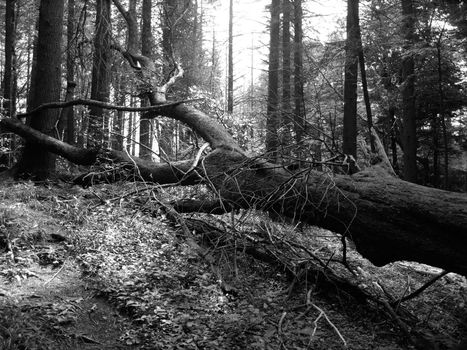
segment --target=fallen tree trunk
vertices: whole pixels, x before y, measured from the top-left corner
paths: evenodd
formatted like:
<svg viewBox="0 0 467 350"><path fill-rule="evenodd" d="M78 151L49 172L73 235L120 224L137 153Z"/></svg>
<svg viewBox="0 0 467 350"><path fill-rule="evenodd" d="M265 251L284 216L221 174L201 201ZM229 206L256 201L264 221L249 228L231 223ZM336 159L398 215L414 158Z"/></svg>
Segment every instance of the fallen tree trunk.
<svg viewBox="0 0 467 350"><path fill-rule="evenodd" d="M292 175L286 171L271 164L250 160L233 152L215 151L207 157L205 164L209 164L206 174L222 199L231 203L232 207L255 207L277 213L296 220L323 227L347 236L353 240L359 252L377 266L400 260L415 261L439 267L449 271L467 275L467 198L465 194L445 191L426 187L411 183L392 177L377 167L349 176L339 175L333 176L311 170Z"/></svg>
<svg viewBox="0 0 467 350"><path fill-rule="evenodd" d="M83 150L47 136L11 119L2 119L0 126L16 133L72 161L87 164L94 162L122 162L131 169L135 169L138 178L160 184L188 185L202 182L210 186L217 197L218 206L210 204L209 211L218 213L239 208L257 208L307 223L323 227L351 238L362 255L378 266L401 260L417 261L467 276L467 198L465 194L444 191L409 183L388 175L377 166L351 176L327 174L310 169L292 173L274 164L268 163L261 159L248 157L231 145L231 138L227 139L229 147L222 147L222 136L212 138L218 147L198 162L184 161L173 164L158 164L131 157L127 153L109 150ZM182 114L185 109L175 106L176 112ZM179 209L190 207L190 201L186 202ZM189 210L195 210L198 204L194 203ZM201 124L206 125L210 120L204 120ZM191 117L197 116L193 111Z"/></svg>

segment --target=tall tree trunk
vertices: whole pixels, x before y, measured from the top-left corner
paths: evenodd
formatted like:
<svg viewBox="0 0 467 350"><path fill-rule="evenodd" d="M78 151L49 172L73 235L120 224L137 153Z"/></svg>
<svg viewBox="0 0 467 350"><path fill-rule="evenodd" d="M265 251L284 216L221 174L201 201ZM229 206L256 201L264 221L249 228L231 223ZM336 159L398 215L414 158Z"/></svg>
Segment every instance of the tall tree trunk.
<svg viewBox="0 0 467 350"><path fill-rule="evenodd" d="M443 139L444 149L444 179L443 183L444 187L445 190L449 190L449 136L447 130L446 115L444 114L443 113L441 122L442 124Z"/></svg>
<svg viewBox="0 0 467 350"><path fill-rule="evenodd" d="M174 64L173 39L172 29L172 24L171 20L177 5L173 1L167 0L163 0L162 3L164 15L161 22L162 38L162 48L164 60L163 75L166 80L169 76ZM173 127L173 121L169 120L162 120L159 126L159 130L157 131L158 141L161 153L167 161L171 158L173 154L171 140L171 135Z"/></svg>
<svg viewBox="0 0 467 350"><path fill-rule="evenodd" d="M373 125L373 121L371 108L371 104L369 96L367 78L366 74L365 59L363 48L360 24L358 20L357 26L358 24L358 52L359 62L361 77L362 87L367 117L367 125L369 132L369 138L371 150L374 153L376 150L375 145L375 141L372 134Z"/></svg>
<svg viewBox="0 0 467 350"><path fill-rule="evenodd" d="M439 115L442 129L444 152L444 165L443 163L444 175L443 186L447 191L449 180L449 156L448 144L449 144L447 131L446 124L445 101L444 91L443 86L442 61L441 42L442 36L441 32L437 44L438 78L439 108L440 112Z"/></svg>
<svg viewBox="0 0 467 350"><path fill-rule="evenodd" d="M397 175L399 172L398 156L397 143L396 123L395 112L395 108L391 106L388 109L388 120L390 121L391 125L391 131L390 135L391 139L391 144L392 162L392 166Z"/></svg>
<svg viewBox="0 0 467 350"><path fill-rule="evenodd" d="M301 144L305 127L305 112L304 103L303 82L302 78L303 74L303 47L302 43L303 39L302 20L303 15L302 4L302 0L294 0L294 124L295 140L300 149ZM301 156L301 152L297 156L300 160Z"/></svg>
<svg viewBox="0 0 467 350"><path fill-rule="evenodd" d="M141 48L142 55L150 58L154 55L152 53L153 46L151 30L151 18L152 0L143 0L142 11L142 23L141 38L142 50ZM139 136L140 149L139 154L142 159L151 159L152 153L152 140L150 120L146 119L140 119L140 138ZM149 100L148 96L143 96L141 100L141 107L149 105L148 100Z"/></svg>
<svg viewBox="0 0 467 350"><path fill-rule="evenodd" d="M33 100L35 92L36 82L37 69L38 49L38 36L40 21L37 17L35 25L35 31L36 35L33 36L32 45L33 45L32 52L33 52L32 57L30 77L30 81L27 99L27 111L33 109Z"/></svg>
<svg viewBox="0 0 467 350"><path fill-rule="evenodd" d="M280 123L279 104L279 71L280 27L280 0L272 0L270 10L271 15L270 26L270 37L269 60L268 83L267 119L266 122L266 151L268 154L268 158L273 162L277 162L279 141L278 136L278 128Z"/></svg>
<svg viewBox="0 0 467 350"><path fill-rule="evenodd" d="M101 101L108 102L110 95L110 63L111 53L110 49L111 39L111 29L110 25L111 21L110 0L97 0L96 13L96 32L94 40L94 51L92 75L91 95L91 99ZM105 132L107 114L101 107L92 106L90 109L90 114L88 134L88 147L99 147L103 145L105 148L108 144L108 136Z"/></svg>
<svg viewBox="0 0 467 350"><path fill-rule="evenodd" d="M33 108L47 102L57 101L60 99L61 73L62 33L64 5L63 1L41 0L40 5L38 24L39 27L37 41L37 45L35 48L36 60L36 64L33 68L33 73L31 101L29 108ZM56 156L33 142L28 141L25 147L17 169L19 175L25 174L30 175L39 180L47 178L55 169ZM58 110L43 110L28 118L27 122L29 126L47 135L55 135L55 125L58 120L59 115Z"/></svg>
<svg viewBox="0 0 467 350"><path fill-rule="evenodd" d="M403 49L407 52L403 55L402 66L402 78L403 82L402 87L402 141L404 148L403 158L404 162L403 172L403 176L406 181L416 182L417 178L416 156L417 152L416 125L415 94L415 82L414 61L412 55L409 51L414 43L414 29L415 15L412 0L401 0L403 20L402 21L402 34L405 41Z"/></svg>
<svg viewBox="0 0 467 350"><path fill-rule="evenodd" d="M14 116L16 112L16 94L15 63L16 22L16 0L6 0L5 17L5 27L4 60L4 73L2 83L3 96L6 100L4 103L3 107L7 112L7 116Z"/></svg>
<svg viewBox="0 0 467 350"><path fill-rule="evenodd" d="M439 131L437 114L434 111L431 120L432 143L433 161L433 177L432 182L433 186L438 188L440 180L439 163Z"/></svg>
<svg viewBox="0 0 467 350"><path fill-rule="evenodd" d="M76 45L75 34L75 0L68 0L67 13L68 11L67 26L67 40L66 63L66 74L67 86L66 90L65 101L73 100L74 96L74 91L77 83L74 81L75 71ZM75 142L75 129L74 110L73 105L67 108L64 108L61 112L60 121L58 127L60 136L68 143L74 146Z"/></svg>
<svg viewBox="0 0 467 350"><path fill-rule="evenodd" d="M356 140L357 134L357 86L358 64L358 43L359 37L358 33L359 13L359 0L347 0L347 30L345 65L344 82L344 110L343 133L343 150L344 154L351 155L356 159L357 155L357 144Z"/></svg>
<svg viewBox="0 0 467 350"><path fill-rule="evenodd" d="M133 141L134 133L134 123L133 112L129 112L131 113L128 113L128 133L126 137L126 149L129 154L131 154L132 150ZM130 95L130 106L134 107L134 97Z"/></svg>
<svg viewBox="0 0 467 350"><path fill-rule="evenodd" d="M290 31L291 9L291 4L289 0L283 0L282 9L283 14L282 39L282 126L281 145L287 149L290 144L290 129L292 125L291 101L291 45L290 38L291 40Z"/></svg>
<svg viewBox="0 0 467 350"><path fill-rule="evenodd" d="M125 116L123 111L116 111L116 119L113 125L112 149L119 151L123 151L124 139L124 124L125 126L124 120ZM122 77L120 75L117 79L117 90L114 97L117 105L121 105L122 106L126 104L125 85Z"/></svg>
<svg viewBox="0 0 467 350"><path fill-rule="evenodd" d="M230 0L229 5L229 31L228 36L229 34L228 41L228 76L227 97L227 112L232 114L233 110L233 0Z"/></svg>

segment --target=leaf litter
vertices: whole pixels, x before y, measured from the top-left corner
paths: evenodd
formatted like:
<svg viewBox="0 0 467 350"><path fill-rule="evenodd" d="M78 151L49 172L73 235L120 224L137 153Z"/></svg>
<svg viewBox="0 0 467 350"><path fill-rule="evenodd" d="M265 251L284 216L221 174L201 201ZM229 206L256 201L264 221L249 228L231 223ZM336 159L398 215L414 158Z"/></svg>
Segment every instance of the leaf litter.
<svg viewBox="0 0 467 350"><path fill-rule="evenodd" d="M169 220L165 212L151 202L151 194L161 200L186 194L178 189L172 192L148 189L146 185L123 184L97 186L89 190L59 184L48 188L25 183L0 188L0 349L410 349L416 347L404 335L399 320L414 332L421 333L440 349L454 347L465 331L466 280L460 276L448 274L417 298L405 302L395 319L383 307L371 300L359 301L348 295L345 290L318 288L311 279L295 283L285 269L254 258L240 246L245 245L244 236L268 226L268 234L292 239L307 246L344 275L346 270L332 261L342 258L340 240L328 232L310 226L298 233L291 225L271 223L261 214L235 215L239 225L234 240L231 232L224 232L231 237L223 244L207 245L201 234L194 232L205 256L188 243L182 229ZM356 270L358 286L382 297L407 295L439 271L418 264L398 263L377 269L353 252L349 255ZM226 227L233 216L214 218L208 215L184 215L188 219L195 218Z"/></svg>

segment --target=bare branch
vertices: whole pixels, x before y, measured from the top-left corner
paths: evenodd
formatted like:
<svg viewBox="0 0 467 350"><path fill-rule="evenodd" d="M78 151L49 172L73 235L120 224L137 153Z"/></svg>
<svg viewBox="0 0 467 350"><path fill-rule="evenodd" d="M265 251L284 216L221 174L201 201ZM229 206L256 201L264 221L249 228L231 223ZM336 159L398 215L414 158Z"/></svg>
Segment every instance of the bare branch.
<svg viewBox="0 0 467 350"><path fill-rule="evenodd" d="M184 72L183 68L177 63L176 64L175 73L173 74L163 86L159 88L159 91L164 94L165 94L170 87L180 78L183 76Z"/></svg>
<svg viewBox="0 0 467 350"><path fill-rule="evenodd" d="M63 108L71 106L81 105L94 106L100 107L105 109L109 109L118 111L139 112L146 112L150 111L155 112L169 107L173 107L179 105L183 103L188 103L198 101L201 99L193 99L173 102L169 103L143 107L134 107L120 106L100 101L94 100L81 99L71 100L72 101L46 103L41 105L29 112L20 114L17 115L17 118L24 118L28 116L33 115L42 110L46 109Z"/></svg>

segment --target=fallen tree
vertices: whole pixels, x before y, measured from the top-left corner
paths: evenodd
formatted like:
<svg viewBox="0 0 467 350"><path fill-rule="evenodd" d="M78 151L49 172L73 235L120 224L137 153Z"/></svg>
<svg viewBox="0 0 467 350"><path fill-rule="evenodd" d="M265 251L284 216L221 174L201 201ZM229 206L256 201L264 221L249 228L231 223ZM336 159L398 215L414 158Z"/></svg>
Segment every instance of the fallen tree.
<svg viewBox="0 0 467 350"><path fill-rule="evenodd" d="M146 96L152 106L146 109L146 118L165 116L185 123L211 146L211 151L205 155L199 154L194 160L157 164L131 156L127 153L107 149L91 150L78 148L41 133L13 119L0 119L0 128L15 133L45 149L61 156L76 164L88 165L97 164L119 164L118 172L113 171L114 167L107 167L98 174L100 179L107 181L122 180L122 171L127 179L140 179L160 184L177 186L205 183L216 197L208 201L186 200L175 205L179 211L207 211L215 213L227 212L239 208L255 208L298 221L327 228L353 240L358 251L376 265L381 266L401 259L425 263L467 276L467 195L425 187L403 181L389 174L386 167L378 165L353 175L333 175L308 169L292 172L278 165L269 163L260 157L251 156L245 153L226 129L216 121L187 103L167 103L165 94L168 88L183 71L177 66L174 75L162 86L155 86L154 63L138 51L138 25L134 14L126 10L118 0L112 0L127 24L128 32L127 48L114 47L125 57L140 81L141 96ZM92 173L77 179L77 183L86 186L92 185L94 178ZM99 104L103 108L120 109L108 104ZM53 104L39 108L60 107L64 104Z"/></svg>
<svg viewBox="0 0 467 350"><path fill-rule="evenodd" d="M119 163L143 180L161 184L188 185L203 183L209 186L216 196L211 202L191 200L185 200L176 207L181 211L207 211L219 213L241 208L254 208L267 211L309 224L320 226L341 234L353 240L359 252L377 266L400 260L416 261L438 267L467 276L467 231L467 195L435 189L403 181L390 175L384 170L376 166L352 175L332 175L310 169L291 172L282 167L245 154L221 125L203 113L185 104L173 104L162 108L157 113L183 121L210 143L212 150L208 154L189 161L157 164L130 156L126 153L112 150L88 150L75 147L34 130L13 119L0 119L0 127L17 134L77 164ZM90 185L93 177L81 177L82 184ZM109 174L107 181L114 180Z"/></svg>

